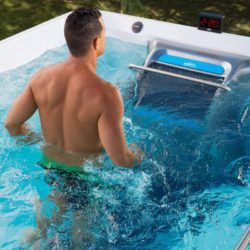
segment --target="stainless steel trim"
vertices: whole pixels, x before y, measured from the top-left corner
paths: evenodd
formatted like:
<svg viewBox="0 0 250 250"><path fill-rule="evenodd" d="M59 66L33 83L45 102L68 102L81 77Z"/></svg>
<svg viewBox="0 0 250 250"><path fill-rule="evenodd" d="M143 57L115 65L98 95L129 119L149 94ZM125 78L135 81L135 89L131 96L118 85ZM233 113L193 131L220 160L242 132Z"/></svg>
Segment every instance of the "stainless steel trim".
<svg viewBox="0 0 250 250"><path fill-rule="evenodd" d="M155 69L148 67L131 64L129 64L128 67L133 70L139 70L151 72L160 74L164 75L171 76L187 80L192 81L196 83L200 83L208 85L214 87L229 91L232 89L227 86L220 84L215 83L211 81L207 81L205 80L199 79L192 77L182 75L170 72L163 71L161 70Z"/></svg>
<svg viewBox="0 0 250 250"><path fill-rule="evenodd" d="M236 250L246 250L247 248L250 243L250 226L249 226L243 236L238 244L235 249Z"/></svg>

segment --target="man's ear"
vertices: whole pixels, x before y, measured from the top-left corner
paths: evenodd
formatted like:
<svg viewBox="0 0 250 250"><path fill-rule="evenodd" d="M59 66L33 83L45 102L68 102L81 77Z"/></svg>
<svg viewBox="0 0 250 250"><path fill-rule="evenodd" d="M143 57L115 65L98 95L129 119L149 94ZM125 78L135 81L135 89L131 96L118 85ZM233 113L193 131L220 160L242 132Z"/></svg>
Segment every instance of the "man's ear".
<svg viewBox="0 0 250 250"><path fill-rule="evenodd" d="M98 51L99 49L99 41L98 37L96 37L93 42L94 49Z"/></svg>

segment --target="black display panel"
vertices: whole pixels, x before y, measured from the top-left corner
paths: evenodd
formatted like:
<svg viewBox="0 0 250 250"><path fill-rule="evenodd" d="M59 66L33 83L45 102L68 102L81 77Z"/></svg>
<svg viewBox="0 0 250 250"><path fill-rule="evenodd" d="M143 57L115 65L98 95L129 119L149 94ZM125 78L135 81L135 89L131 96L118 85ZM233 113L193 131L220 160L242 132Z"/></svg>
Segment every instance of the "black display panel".
<svg viewBox="0 0 250 250"><path fill-rule="evenodd" d="M199 12L198 29L213 32L220 33L222 32L222 28L224 16L220 14L216 14L207 12L201 12L200 14Z"/></svg>

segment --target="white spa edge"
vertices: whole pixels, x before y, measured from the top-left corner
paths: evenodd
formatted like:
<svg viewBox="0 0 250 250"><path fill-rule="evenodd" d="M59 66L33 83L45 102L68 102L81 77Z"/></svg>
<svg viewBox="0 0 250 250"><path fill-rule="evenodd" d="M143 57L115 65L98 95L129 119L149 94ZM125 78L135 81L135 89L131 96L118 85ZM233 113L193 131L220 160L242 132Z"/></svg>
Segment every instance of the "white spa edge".
<svg viewBox="0 0 250 250"><path fill-rule="evenodd" d="M107 37L114 37L126 42L147 45L149 39L161 39L176 43L184 44L186 46L195 47L211 50L217 53L226 53L232 55L243 57L245 61L250 61L250 37L235 35L234 34L222 33L221 34L203 31L193 27L165 22L143 18L121 14L104 11L102 11L103 16L107 31ZM26 30L1 41L0 42L0 73L12 69L29 62L38 57L46 51L50 49L64 45L65 41L63 29L66 18L70 12L69 12ZM132 32L132 24L137 21L141 21L144 25L143 29L140 33L136 34Z"/></svg>

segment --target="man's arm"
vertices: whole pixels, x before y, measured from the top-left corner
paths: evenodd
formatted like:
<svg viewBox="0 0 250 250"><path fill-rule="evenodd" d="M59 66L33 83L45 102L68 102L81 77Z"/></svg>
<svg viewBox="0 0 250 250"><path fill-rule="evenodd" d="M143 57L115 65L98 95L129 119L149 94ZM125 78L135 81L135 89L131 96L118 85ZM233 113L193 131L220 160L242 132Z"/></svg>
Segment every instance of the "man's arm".
<svg viewBox="0 0 250 250"><path fill-rule="evenodd" d="M109 96L105 102L104 109L98 120L98 127L100 139L105 149L112 160L116 165L127 167L132 167L135 162L136 158L135 154L128 148L125 137L122 124L122 119L124 110L123 109L123 105L122 98L118 90L114 87L110 87Z"/></svg>
<svg viewBox="0 0 250 250"><path fill-rule="evenodd" d="M5 126L6 128L12 136L21 135L26 135L30 133L29 129L25 123L34 113L37 109L37 105L34 98L31 88L31 83L34 79L34 76L31 81L26 87L19 97L17 98L8 114L8 115L5 122Z"/></svg>

